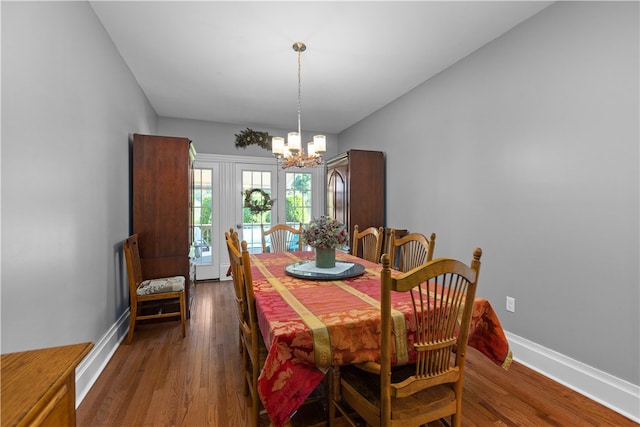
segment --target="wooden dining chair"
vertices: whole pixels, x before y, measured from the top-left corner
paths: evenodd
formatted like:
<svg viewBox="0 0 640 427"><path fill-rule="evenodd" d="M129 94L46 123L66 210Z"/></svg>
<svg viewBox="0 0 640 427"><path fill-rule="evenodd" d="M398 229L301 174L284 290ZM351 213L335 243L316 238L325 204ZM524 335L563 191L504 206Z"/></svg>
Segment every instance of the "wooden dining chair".
<svg viewBox="0 0 640 427"><path fill-rule="evenodd" d="M351 254L361 258L375 263L379 263L382 249L383 231L383 227L376 228L374 227L370 227L360 232L359 230L359 226L354 224L353 239L353 243L351 249Z"/></svg>
<svg viewBox="0 0 640 427"><path fill-rule="evenodd" d="M134 234L126 239L123 245L128 277L130 300L130 316L129 329L126 340L127 344L131 344L136 325L139 320L164 318L169 317L180 317L182 336L185 337L186 331L185 276L143 279L138 244L138 235ZM162 308L154 309L143 315L143 309L151 303L157 303L166 300L175 300L179 300L179 312L164 312Z"/></svg>
<svg viewBox="0 0 640 427"><path fill-rule="evenodd" d="M299 227L295 228L286 224L277 224L266 230L264 228L264 224L261 224L262 240L263 253L272 252L270 253L283 252L287 252L295 250L302 251L302 223L300 223Z"/></svg>
<svg viewBox="0 0 640 427"><path fill-rule="evenodd" d="M242 319L243 318L244 302L244 288L241 280L242 276L236 271L238 266L233 263L231 251L231 247L234 247L237 252L240 253L240 245L237 232L231 227L228 232L225 232L225 239L228 251L230 266L227 275L232 277L234 288L234 292L236 300L238 319ZM240 320L239 325L239 351L242 355L244 347L242 341L242 321Z"/></svg>
<svg viewBox="0 0 640 427"><path fill-rule="evenodd" d="M395 234L395 230L392 229L390 233L389 253L390 257L391 267L399 270L403 272L409 271L427 262L432 260L435 247L436 234L432 233L430 239L420 233L410 233L400 238L396 238Z"/></svg>
<svg viewBox="0 0 640 427"><path fill-rule="evenodd" d="M251 405L251 427L258 427L260 417L264 410L258 394L257 381L265 362L268 351L266 347L259 329L253 285L253 280L251 268L251 260L246 241L238 242L238 234L231 228L225 235L228 249L238 308L238 313L243 372L243 394L250 397ZM328 377L327 380L306 399L302 406L315 405L319 402L327 402L328 398ZM291 422L284 426L289 427Z"/></svg>
<svg viewBox="0 0 640 427"><path fill-rule="evenodd" d="M475 248L470 266L450 258L438 258L423 265L419 268L395 277L391 278L390 259L386 253L382 257L381 290L381 331L380 344L381 354L379 362L369 362L359 365L348 365L333 369L333 384L330 414L330 426L334 425L336 410L353 422L348 406L371 426L418 426L451 416L451 425L459 427L461 423L463 380L467 341L480 268L481 248ZM411 292L413 304L413 313L406 324L415 327L415 338L410 354L416 362L402 366L392 366L394 355L391 309L391 292Z"/></svg>
<svg viewBox="0 0 640 427"><path fill-rule="evenodd" d="M259 330L254 296L250 257L245 240L240 243L241 252L236 246L237 234L224 233L230 237L227 242L238 307L238 315L240 331L240 341L242 346L243 394L249 396L251 404L251 427L258 427L261 409L261 402L258 394L257 381L267 355L267 350Z"/></svg>

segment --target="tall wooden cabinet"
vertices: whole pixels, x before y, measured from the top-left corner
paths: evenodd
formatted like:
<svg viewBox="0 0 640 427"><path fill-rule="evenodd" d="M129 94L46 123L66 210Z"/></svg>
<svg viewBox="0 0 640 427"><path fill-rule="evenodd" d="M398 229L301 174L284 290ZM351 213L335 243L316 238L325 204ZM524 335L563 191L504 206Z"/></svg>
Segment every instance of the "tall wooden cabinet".
<svg viewBox="0 0 640 427"><path fill-rule="evenodd" d="M133 233L138 234L141 263L143 278L165 277L178 275L186 277L186 287L187 315L189 316L194 293L194 283L195 279L189 255L192 243L192 196L193 162L195 152L189 139L184 138L134 134L132 154L132 201Z"/></svg>
<svg viewBox="0 0 640 427"><path fill-rule="evenodd" d="M350 150L327 161L327 198L326 203L327 215L346 224L349 230L350 236L353 236L353 228L356 223L361 231L372 226L376 227L385 226L385 166L384 153L378 151Z"/></svg>

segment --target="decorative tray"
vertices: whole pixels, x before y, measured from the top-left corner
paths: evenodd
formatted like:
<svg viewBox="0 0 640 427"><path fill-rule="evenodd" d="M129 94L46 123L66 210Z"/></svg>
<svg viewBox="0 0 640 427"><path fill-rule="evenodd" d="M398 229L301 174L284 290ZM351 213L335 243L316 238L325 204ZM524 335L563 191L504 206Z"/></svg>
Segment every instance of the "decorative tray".
<svg viewBox="0 0 640 427"><path fill-rule="evenodd" d="M307 260L288 264L285 268L285 273L293 277L311 280L335 280L355 277L363 274L365 269L363 265L358 263L337 261L335 268L319 268L315 267L315 260Z"/></svg>

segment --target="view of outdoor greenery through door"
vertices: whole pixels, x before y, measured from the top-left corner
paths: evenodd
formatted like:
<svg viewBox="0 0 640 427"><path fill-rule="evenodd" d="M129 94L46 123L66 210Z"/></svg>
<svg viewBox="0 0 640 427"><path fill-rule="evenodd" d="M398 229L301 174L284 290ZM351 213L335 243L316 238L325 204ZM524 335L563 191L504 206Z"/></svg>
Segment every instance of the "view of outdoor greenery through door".
<svg viewBox="0 0 640 427"><path fill-rule="evenodd" d="M243 218L242 233L243 239L247 241L249 250L254 253L262 252L261 233L261 224L264 225L265 230L278 223L286 223L297 228L300 223L306 224L311 220L312 210L312 177L311 173L301 172L285 172L284 200L278 198L271 189L271 172L259 171L243 171L242 182L244 193L256 190L262 190L274 204L277 204L277 209L271 209L264 212L254 212L246 203L243 207ZM272 218L272 212L279 212L280 218ZM297 247L298 240L291 243ZM255 191L254 194L262 192Z"/></svg>
<svg viewBox="0 0 640 427"><path fill-rule="evenodd" d="M193 254L196 264L205 265L211 264L212 250L211 242L212 234L212 169L205 169L195 168L193 180L193 216L192 220L193 228Z"/></svg>
<svg viewBox="0 0 640 427"><path fill-rule="evenodd" d="M299 171L280 171L279 176L280 181L278 186L274 171L262 170L245 170L236 178L241 178L236 191L244 193L248 190L261 189L272 201L273 207L261 213L252 213L250 208L242 206L242 223L238 230L252 252L262 252L260 224L264 224L265 230L273 225L284 222L297 228L299 223L306 224L312 219L312 173ZM219 220L212 217L218 214L220 202L214 199L213 182L215 176L214 169L206 167L195 167L193 179L193 202L192 233L193 241L192 256L202 277L217 277L219 257L214 254L218 246L211 241L217 237L213 235L218 226L226 231L228 224L212 226ZM277 194L284 191L284 197Z"/></svg>

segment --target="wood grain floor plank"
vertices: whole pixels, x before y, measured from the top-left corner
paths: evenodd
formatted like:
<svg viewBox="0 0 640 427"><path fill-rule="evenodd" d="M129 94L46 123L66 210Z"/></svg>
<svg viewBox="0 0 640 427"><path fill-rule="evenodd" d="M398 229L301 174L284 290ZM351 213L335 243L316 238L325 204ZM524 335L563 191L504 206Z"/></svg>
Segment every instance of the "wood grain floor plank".
<svg viewBox="0 0 640 427"><path fill-rule="evenodd" d="M238 335L235 300L231 282L202 282L197 285L192 315L187 324L187 336L182 339L179 322L166 322L142 325L135 332L132 344L119 347L77 410L77 426L82 427L132 427L145 426L242 427L249 426L249 402L242 394L241 356L238 350ZM629 419L515 362L508 371L501 370L474 349L470 349L466 364L462 423L464 427L509 426L526 427L567 426L638 426ZM293 425L310 425L305 417L298 417ZM428 427L442 427L443 423L433 422Z"/></svg>

